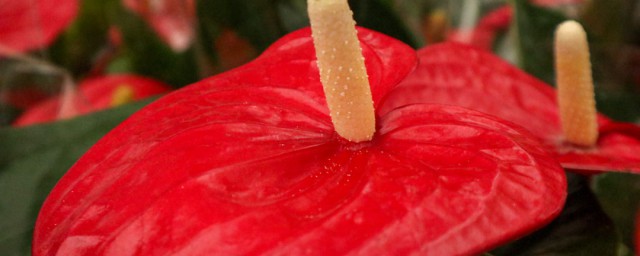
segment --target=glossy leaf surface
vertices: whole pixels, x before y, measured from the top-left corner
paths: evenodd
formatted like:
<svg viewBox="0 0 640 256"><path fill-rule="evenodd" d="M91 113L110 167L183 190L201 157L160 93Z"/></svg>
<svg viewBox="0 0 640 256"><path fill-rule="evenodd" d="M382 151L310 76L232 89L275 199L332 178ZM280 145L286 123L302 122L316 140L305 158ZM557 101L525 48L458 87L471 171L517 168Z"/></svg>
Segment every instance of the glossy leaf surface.
<svg viewBox="0 0 640 256"><path fill-rule="evenodd" d="M28 1L0 0L0 53L15 52L22 52L41 48L51 43L55 38L75 17L78 11L78 4L77 0L38 0Z"/></svg>
<svg viewBox="0 0 640 256"><path fill-rule="evenodd" d="M155 80L133 75L113 75L102 77L89 79L84 81L79 85L78 91L79 95L74 95L73 100L76 104L78 114L84 114L113 107L114 97L117 97L116 92L121 89L130 90L131 95L129 101L134 100L139 100L151 96L167 92L170 90L168 86ZM61 106L61 96L56 96L32 107L19 117L14 123L15 126L23 126L53 121L58 119Z"/></svg>
<svg viewBox="0 0 640 256"><path fill-rule="evenodd" d="M371 255L382 251L392 254L470 254L482 252L548 223L561 210L566 194L565 176L561 168L526 131L480 113L458 107L418 104L378 113L378 131L372 141L356 144L342 140L334 133L321 87L309 29L304 29L288 35L271 46L261 57L242 67L184 88L168 95L134 115L104 138L72 168L51 193L40 213L34 240L34 255L58 254L162 254L187 255L210 254L356 254ZM359 31L375 104L380 109L384 109L386 94L412 70L416 55L411 48L385 36L365 29Z"/></svg>
<svg viewBox="0 0 640 256"><path fill-rule="evenodd" d="M597 146L593 148L580 148L564 143L557 107L555 92L553 88L491 54L481 50L455 43L446 43L425 48L418 52L420 63L416 70L390 95L388 101L392 102L384 112L394 107L408 104L429 102L456 105L470 108L499 117L525 127L543 141L556 156L565 168L574 169L587 172L611 170L640 172L640 127L630 124L614 122L604 116L599 116L599 129L600 135Z"/></svg>

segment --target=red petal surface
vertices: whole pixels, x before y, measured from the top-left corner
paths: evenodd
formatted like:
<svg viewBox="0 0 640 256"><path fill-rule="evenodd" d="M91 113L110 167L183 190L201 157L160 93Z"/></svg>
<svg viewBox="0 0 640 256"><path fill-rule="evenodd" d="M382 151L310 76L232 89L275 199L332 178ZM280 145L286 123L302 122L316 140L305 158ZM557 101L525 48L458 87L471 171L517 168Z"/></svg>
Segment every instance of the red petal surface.
<svg viewBox="0 0 640 256"><path fill-rule="evenodd" d="M35 105L49 97L47 93L40 89L36 88L29 88L27 84L27 86L14 88L3 88L4 91L0 94L0 102L4 103L17 108L24 109L28 108Z"/></svg>
<svg viewBox="0 0 640 256"><path fill-rule="evenodd" d="M176 51L184 51L190 47L194 38L195 16L195 1L191 0L122 0L124 5L146 19L149 24L155 29L162 39L163 39Z"/></svg>
<svg viewBox="0 0 640 256"><path fill-rule="evenodd" d="M112 75L103 77L89 79L82 82L79 86L80 95L76 98L78 102L77 106L81 108L77 111L82 114L102 110L111 107L114 93L120 86L128 86L132 91L134 100L142 99L151 96L168 92L171 89L166 85L152 79L131 75ZM27 110L14 122L13 126L23 126L53 121L57 119L60 108L60 95L42 102Z"/></svg>
<svg viewBox="0 0 640 256"><path fill-rule="evenodd" d="M480 113L460 108L435 105L414 105L396 109L378 117L378 131L373 141L355 144L341 139L334 133L322 93L309 30L304 29L284 37L256 60L242 67L173 92L136 113L97 144L63 177L44 204L37 223L33 251L35 255L161 255L303 255L330 255L343 254L374 255L383 252L394 255L417 253L423 255L471 254L483 251L528 232L546 223L561 210L566 194L566 184L563 170L526 131ZM376 105L383 106L385 94L414 67L415 53L409 47L380 34L359 29Z"/></svg>
<svg viewBox="0 0 640 256"><path fill-rule="evenodd" d="M0 0L0 54L10 52L21 52L35 49L43 47L51 43L55 38L75 17L78 11L78 4L77 0Z"/></svg>
<svg viewBox="0 0 640 256"><path fill-rule="evenodd" d="M597 147L588 149L575 147L564 143L557 108L555 92L553 88L489 53L470 47L453 43L447 43L424 48L418 52L420 63L417 69L399 85L389 97L389 102L382 111L386 112L395 106L417 103L437 103L457 105L488 113L523 126L545 142L551 151L555 153L564 167L584 172L612 170L640 172L640 127L630 124L616 123L603 116L599 116L600 134Z"/></svg>

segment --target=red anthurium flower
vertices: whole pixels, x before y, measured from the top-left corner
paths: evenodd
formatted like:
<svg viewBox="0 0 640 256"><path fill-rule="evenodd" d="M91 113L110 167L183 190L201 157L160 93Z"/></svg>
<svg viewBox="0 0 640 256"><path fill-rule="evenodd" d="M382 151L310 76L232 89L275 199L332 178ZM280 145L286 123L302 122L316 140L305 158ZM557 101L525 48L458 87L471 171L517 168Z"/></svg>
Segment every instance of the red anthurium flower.
<svg viewBox="0 0 640 256"><path fill-rule="evenodd" d="M387 109L382 112L392 111L392 107L406 104L431 102L463 106L494 115L523 126L540 138L556 155L564 167L588 172L609 170L632 171L640 171L640 127L631 124L617 123L602 115L598 116L599 131L600 135L595 148L581 148L563 142L563 134L560 123L556 93L553 88L489 53L475 48L454 43L445 43L424 48L418 51L420 63L416 70L389 96L388 101L395 103L386 105Z"/></svg>
<svg viewBox="0 0 640 256"><path fill-rule="evenodd" d="M123 4L146 19L149 24L155 29L162 39L163 39L176 51L184 51L190 47L194 38L195 10L195 1L191 0L123 0Z"/></svg>
<svg viewBox="0 0 640 256"><path fill-rule="evenodd" d="M0 55L31 50L43 47L51 43L56 37L76 16L78 9L78 4L77 0L35 0L27 1L5 0L0 0Z"/></svg>
<svg viewBox="0 0 640 256"><path fill-rule="evenodd" d="M65 116L70 117L76 115L83 114L117 106L128 102L167 92L170 90L168 86L152 79L131 75L111 75L102 77L87 79L80 84L77 92L71 94L67 100L73 101L71 105L74 109L68 111L74 112L68 114L60 113L63 109L63 95L49 99L32 107L27 110L14 122L14 126L23 126L53 121Z"/></svg>
<svg viewBox="0 0 640 256"><path fill-rule="evenodd" d="M319 77L310 29L303 29L282 38L251 63L171 93L139 111L95 145L60 181L43 206L36 227L33 251L35 255L127 254L154 255L164 254L185 255L274 255L401 254L446 255L478 253L525 234L549 221L561 210L566 194L565 178L561 168L524 129L477 112L457 107L418 104L390 110L386 98L389 91L414 68L415 52L409 47L381 34L362 28L358 32L368 72L375 108L388 110L376 113L377 127L372 141L354 143L341 138L334 131Z"/></svg>

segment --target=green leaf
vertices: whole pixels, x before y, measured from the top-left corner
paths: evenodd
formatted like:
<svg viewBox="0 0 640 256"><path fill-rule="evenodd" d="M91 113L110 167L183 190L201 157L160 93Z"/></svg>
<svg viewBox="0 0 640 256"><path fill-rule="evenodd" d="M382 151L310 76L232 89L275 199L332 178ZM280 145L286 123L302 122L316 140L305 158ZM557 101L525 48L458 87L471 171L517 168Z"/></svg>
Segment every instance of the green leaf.
<svg viewBox="0 0 640 256"><path fill-rule="evenodd" d="M131 68L130 72L159 79L175 87L181 87L199 80L199 68L195 56L193 47L181 53L174 52L141 17L123 7L119 1L109 6L110 12L110 17L118 27L122 33L124 44L124 49L123 56L120 56L117 63L121 67L127 67Z"/></svg>
<svg viewBox="0 0 640 256"><path fill-rule="evenodd" d="M249 41L251 45L261 52L278 39L288 33L309 25L306 0L221 0L217 1L197 0L198 30L198 41L201 46L200 51L206 54L210 63L216 63L218 55L213 48L216 39L223 30L230 29L237 32L239 36ZM382 32L414 46L422 44L419 33L410 30L401 17L400 7L407 8L410 4L405 3L397 9L391 1L385 0L359 1L353 0L349 2L353 10L356 21L358 25ZM421 0L414 5L422 6L425 0ZM418 19L416 13L413 18Z"/></svg>
<svg viewBox="0 0 640 256"><path fill-rule="evenodd" d="M601 209L585 178L574 174L568 174L568 196L566 204L561 214L551 223L539 231L498 249L491 253L497 256L504 255L601 255L618 255L619 240L613 223Z"/></svg>
<svg viewBox="0 0 640 256"><path fill-rule="evenodd" d="M522 69L549 84L553 85L555 80L553 48L553 43L554 33L557 25L568 19L563 14L547 9L535 6L524 0L512 0L515 12L515 26L519 57L519 64Z"/></svg>
<svg viewBox="0 0 640 256"><path fill-rule="evenodd" d="M428 43L432 44L433 42L426 42L424 31L425 21L426 16L437 10L444 10L446 6L450 4L449 1L442 3L438 3L438 1L430 0L398 0L388 1L386 2L391 2L395 16L399 18L402 22L403 29L408 32L418 48L424 46Z"/></svg>
<svg viewBox="0 0 640 256"><path fill-rule="evenodd" d="M71 120L22 128L0 128L0 186L0 241L0 251L2 255L29 255L32 234L36 218L41 205L51 189L59 179L85 151L110 130L134 112L151 101L147 100L118 108L76 118Z"/></svg>
<svg viewBox="0 0 640 256"><path fill-rule="evenodd" d="M79 14L75 20L56 41L49 50L53 61L54 62L66 68L77 77L86 74L93 66L92 62L95 58L107 45L107 33L109 26L109 22L106 11L108 5L119 1L115 0L104 0L98 1L84 0L79 2Z"/></svg>
<svg viewBox="0 0 640 256"><path fill-rule="evenodd" d="M593 0L587 2L585 9L582 16L585 23L590 29L590 32L596 35L601 39L603 43L616 44L621 42L631 35L629 28L633 27L634 21L634 16L637 16L637 1L627 0Z"/></svg>
<svg viewBox="0 0 640 256"><path fill-rule="evenodd" d="M640 94L624 89L615 90L612 89L608 90L599 90L596 96L597 107L599 111L616 120L631 122L640 120Z"/></svg>
<svg viewBox="0 0 640 256"><path fill-rule="evenodd" d="M350 0L349 4L353 12L357 25L378 31L393 37L415 48L424 44L420 32L418 28L411 29L409 25L419 26L420 19L427 3L425 0L413 1L365 0ZM280 0L276 2L276 9L280 26L285 32L289 32L309 25L309 21L307 15L306 1L302 0Z"/></svg>
<svg viewBox="0 0 640 256"><path fill-rule="evenodd" d="M413 34L408 27L400 17L401 13L397 12L394 8L392 1L386 0L351 0L349 2L354 14L354 18L359 26L369 28L393 37L415 48L422 44L422 41L420 40L418 35Z"/></svg>
<svg viewBox="0 0 640 256"><path fill-rule="evenodd" d="M260 51L264 50L272 43L285 34L308 25L308 20L305 0L278 0L274 1L264 0L225 0L215 1L199 0L197 9L202 31L210 31L215 30L207 27L214 26L230 28L238 32L242 37L246 38ZM358 25L379 31L396 38L414 47L422 43L420 38L407 27L401 17L400 12L396 10L392 2L387 0L350 0L350 5L354 13L354 17Z"/></svg>
<svg viewBox="0 0 640 256"><path fill-rule="evenodd" d="M290 32L305 27L309 25L309 19L307 13L307 5L305 0L280 0L276 2L276 6L280 22L285 30L285 31Z"/></svg>
<svg viewBox="0 0 640 256"><path fill-rule="evenodd" d="M265 49L272 43L285 34L286 32L278 21L276 6L272 0L218 0L214 1L206 0L197 0L197 7L198 16L200 25L204 31L215 31L209 26L214 26L233 29L241 36L246 39L261 52Z"/></svg>
<svg viewBox="0 0 640 256"><path fill-rule="evenodd" d="M6 104L0 102L0 127L3 126L9 125L18 115L19 114L19 110L14 107L10 105Z"/></svg>
<svg viewBox="0 0 640 256"><path fill-rule="evenodd" d="M612 173L601 174L592 179L592 187L600 203L605 211L612 219L622 234L624 243L630 248L634 248L635 241L634 236L635 219L640 205L640 175L628 173Z"/></svg>
<svg viewBox="0 0 640 256"><path fill-rule="evenodd" d="M589 32L591 41L590 46L592 54L594 79L596 83L598 109L614 119L626 121L634 121L640 119L640 87L637 86L635 66L637 56L636 49L638 42L634 42L632 29L637 11L640 2L625 0L597 0L588 2L583 12L582 19Z"/></svg>

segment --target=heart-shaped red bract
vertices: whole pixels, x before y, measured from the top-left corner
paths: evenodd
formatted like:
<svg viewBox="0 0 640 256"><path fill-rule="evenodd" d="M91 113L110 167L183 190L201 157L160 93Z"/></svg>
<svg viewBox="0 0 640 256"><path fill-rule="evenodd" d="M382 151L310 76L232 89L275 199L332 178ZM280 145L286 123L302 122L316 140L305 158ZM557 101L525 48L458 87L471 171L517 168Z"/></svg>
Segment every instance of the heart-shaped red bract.
<svg viewBox="0 0 640 256"><path fill-rule="evenodd" d="M168 86L156 80L135 75L124 75L112 75L101 77L87 79L80 84L78 90L79 94L73 100L77 101L78 113L83 114L101 110L111 107L116 90L123 86L131 90L133 100L138 100L171 91ZM23 126L54 121L57 120L61 105L61 96L56 96L30 108L14 121L13 126Z"/></svg>
<svg viewBox="0 0 640 256"><path fill-rule="evenodd" d="M583 172L614 170L640 172L640 127L632 124L617 123L599 114L599 138L596 148L584 148L576 147L564 142L558 111L555 92L552 87L531 76L493 55L487 52L456 43L446 43L423 48L418 53L420 63L416 70L400 84L389 97L386 111L390 111L393 107L416 103L438 103L456 105L466 107L493 115L525 127L544 142L550 151L554 153L564 167Z"/></svg>
<svg viewBox="0 0 640 256"><path fill-rule="evenodd" d="M365 255L388 254L452 255L478 253L525 234L548 222L561 210L566 194L564 170L524 130L478 112L456 107L418 104L395 109L377 117L378 129L372 141L352 144L334 133L321 86L309 29L303 29L283 37L257 59L244 66L173 92L139 111L95 145L59 182L44 204L37 221L33 249L34 255L165 255L326 255L349 254ZM364 29L358 29L376 107L383 109L385 96L415 65L415 52L407 46L381 34Z"/></svg>
<svg viewBox="0 0 640 256"><path fill-rule="evenodd" d="M21 52L40 48L50 44L63 29L73 21L77 14L78 10L78 0L0 0L0 56L4 51L17 52Z"/></svg>

